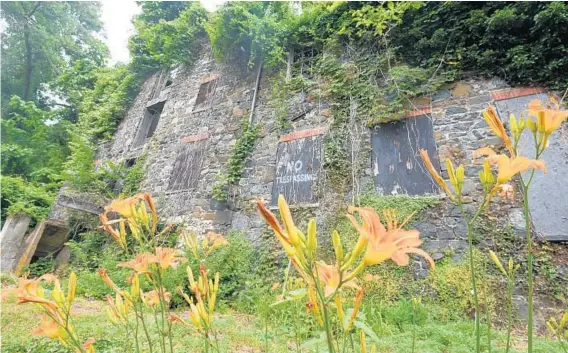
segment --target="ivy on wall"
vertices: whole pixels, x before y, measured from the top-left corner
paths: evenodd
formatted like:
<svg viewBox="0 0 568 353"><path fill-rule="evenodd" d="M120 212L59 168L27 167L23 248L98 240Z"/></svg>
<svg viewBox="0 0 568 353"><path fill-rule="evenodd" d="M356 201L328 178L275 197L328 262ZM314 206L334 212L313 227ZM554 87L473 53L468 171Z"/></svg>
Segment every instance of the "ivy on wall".
<svg viewBox="0 0 568 353"><path fill-rule="evenodd" d="M243 120L241 128L241 134L236 141L227 164L227 172L219 174L218 180L213 186L213 198L217 200L222 201L227 199L227 187L230 185L237 185L243 174L245 164L247 159L252 153L257 139L258 139L262 126L257 124L250 124L247 120Z"/></svg>

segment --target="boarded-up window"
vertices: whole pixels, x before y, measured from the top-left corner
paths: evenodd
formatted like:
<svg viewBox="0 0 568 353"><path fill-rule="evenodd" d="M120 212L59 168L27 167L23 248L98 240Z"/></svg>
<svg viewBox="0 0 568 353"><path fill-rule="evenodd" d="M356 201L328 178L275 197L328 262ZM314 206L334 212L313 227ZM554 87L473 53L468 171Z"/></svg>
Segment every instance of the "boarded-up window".
<svg viewBox="0 0 568 353"><path fill-rule="evenodd" d="M314 186L319 177L322 163L322 135L308 137L279 143L277 153L276 177L273 184L271 205L277 205L278 195L283 194L289 204L313 204L317 203L317 198L314 192Z"/></svg>
<svg viewBox="0 0 568 353"><path fill-rule="evenodd" d="M152 92L152 96L150 97L150 101L159 98L165 88L169 86L173 83L172 79L170 75L170 72L166 70L162 70L159 75L156 79Z"/></svg>
<svg viewBox="0 0 568 353"><path fill-rule="evenodd" d="M205 152L207 142L207 138L202 140L188 143L182 143L179 150L170 179L168 190L182 190L191 189L196 187L200 176L203 156Z"/></svg>
<svg viewBox="0 0 568 353"><path fill-rule="evenodd" d="M164 102L160 102L147 108L145 111L144 117L140 123L133 145L133 147L137 147L142 145L145 143L146 139L151 137L154 133L156 129L162 112L165 104L165 100Z"/></svg>
<svg viewBox="0 0 568 353"><path fill-rule="evenodd" d="M215 77L201 83L193 111L201 110L205 108L211 104L217 84L218 79L219 78Z"/></svg>
<svg viewBox="0 0 568 353"><path fill-rule="evenodd" d="M393 122L382 124L373 131L372 138L372 163L375 187L378 193L383 195L394 194L400 194L417 195L438 193L439 189L424 166L424 164L419 155L419 149L423 148L427 150L435 168L439 170L439 163L433 133L432 121L424 115L413 118L409 118Z"/></svg>

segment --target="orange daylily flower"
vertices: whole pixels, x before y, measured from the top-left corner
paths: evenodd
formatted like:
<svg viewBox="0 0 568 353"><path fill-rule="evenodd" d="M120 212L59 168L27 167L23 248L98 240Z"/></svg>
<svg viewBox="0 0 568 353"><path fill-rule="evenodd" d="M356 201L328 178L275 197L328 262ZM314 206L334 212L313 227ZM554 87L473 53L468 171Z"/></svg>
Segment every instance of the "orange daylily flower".
<svg viewBox="0 0 568 353"><path fill-rule="evenodd" d="M228 243L228 241L220 234L212 232L208 232L207 234L202 241L202 248L205 254L207 255L212 251L216 249L221 246L229 244Z"/></svg>
<svg viewBox="0 0 568 353"><path fill-rule="evenodd" d="M363 299L364 291L363 289L360 289L357 294L356 298L355 299L353 310L350 316L346 329L348 331L350 330L355 319L357 315L361 304Z"/></svg>
<svg viewBox="0 0 568 353"><path fill-rule="evenodd" d="M156 231L158 221L157 216L157 211L156 206L150 194L149 193L145 193L141 195L143 196L143 197L147 203L150 209L152 217L152 233L155 233Z"/></svg>
<svg viewBox="0 0 568 353"><path fill-rule="evenodd" d="M188 260L182 257L181 257L177 249L169 248L157 247L155 250L155 254L152 260L159 265L161 269L166 269L170 267L170 266L175 269L180 262L185 262Z"/></svg>
<svg viewBox="0 0 568 353"><path fill-rule="evenodd" d="M36 303L42 305L53 312L57 312L58 311L58 307L55 301L49 300L41 297L28 294L18 296L18 300L17 304L22 304L30 302L32 303Z"/></svg>
<svg viewBox="0 0 568 353"><path fill-rule="evenodd" d="M324 291L326 297L334 293L338 288L340 284L340 275L338 270L336 266L328 265L325 262L321 261L316 264L317 273L319 278L325 285ZM355 278L343 283L342 285L357 289L361 288L357 284Z"/></svg>
<svg viewBox="0 0 568 353"><path fill-rule="evenodd" d="M167 292L164 292L162 297L159 292L155 290L153 290L143 294L143 300L146 305L150 306L154 306L160 304L160 300L161 296L164 301L169 303L169 302L171 298L171 293Z"/></svg>
<svg viewBox="0 0 568 353"><path fill-rule="evenodd" d="M546 135L550 135L554 131L560 126L562 122L568 119L568 110L560 110L559 104L554 100L551 101L549 108L543 107L541 100L533 100L529 102L528 107L529 115L537 118L538 126L540 131L544 132Z"/></svg>
<svg viewBox="0 0 568 353"><path fill-rule="evenodd" d="M126 218L132 218L133 214L132 212L134 207L140 203L140 201L144 199L144 194L137 194L133 196L125 199L115 200L112 201L111 204L105 207L105 214L111 212L115 212Z"/></svg>
<svg viewBox="0 0 568 353"><path fill-rule="evenodd" d="M32 330L32 335L43 335L51 339L62 338L65 336L65 331L61 330L57 323L43 314L41 321L40 326Z"/></svg>
<svg viewBox="0 0 568 353"><path fill-rule="evenodd" d="M511 155L514 155L514 151L511 140L508 135L494 107L490 106L483 111L483 115L484 119L491 129L492 129L493 133L503 141L506 148L510 151Z"/></svg>
<svg viewBox="0 0 568 353"><path fill-rule="evenodd" d="M454 200L453 194L444 180L439 174L434 167L429 157L428 152L424 149L420 149L419 153L424 162L425 165L431 175L436 183L441 187L448 197L452 200Z"/></svg>
<svg viewBox="0 0 568 353"><path fill-rule="evenodd" d="M409 262L409 253L419 254L429 262L431 267L435 266L431 257L424 251L418 248L422 243L417 230L404 230L403 227L410 219L412 215L408 218L399 226L392 211L390 212L385 211L384 215L387 226L387 228L382 224L378 215L373 208L359 208L350 206L348 210L348 217L358 231L366 236L368 240L368 244L363 259L363 263L367 266L375 265L389 259L393 260L398 266L406 266ZM356 212L359 213L363 221L362 225L351 215Z"/></svg>
<svg viewBox="0 0 568 353"><path fill-rule="evenodd" d="M530 169L540 169L545 173L547 172L544 161L531 159L521 156L519 156L512 158L502 154L498 154L490 148L485 147L479 149L474 152L473 157L475 158L482 155L487 157L487 159L491 165L497 165L498 169L497 182L498 185L506 183L515 175L526 171Z"/></svg>
<svg viewBox="0 0 568 353"><path fill-rule="evenodd" d="M3 302L10 296L14 295L19 297L21 296L30 295L37 296L38 294L37 290L40 283L41 278L32 279L28 279L27 274L22 277L18 278L17 287L8 289L2 289L1 294L1 298Z"/></svg>
<svg viewBox="0 0 568 353"><path fill-rule="evenodd" d="M136 255L134 259L126 262L122 262L118 264L118 267L122 267L129 268L133 269L137 274L144 274L149 273L149 264L156 262L154 254L145 253L141 253Z"/></svg>

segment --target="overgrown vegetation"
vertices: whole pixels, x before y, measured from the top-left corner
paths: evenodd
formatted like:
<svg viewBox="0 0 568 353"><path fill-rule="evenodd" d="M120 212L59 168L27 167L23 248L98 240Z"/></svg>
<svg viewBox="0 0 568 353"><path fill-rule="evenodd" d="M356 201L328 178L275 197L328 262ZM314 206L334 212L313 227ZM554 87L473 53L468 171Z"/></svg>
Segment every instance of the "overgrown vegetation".
<svg viewBox="0 0 568 353"><path fill-rule="evenodd" d="M567 83L567 39L562 34L568 20L568 7L563 3L326 3L230 2L209 15L198 3L145 2L135 21L136 33L130 40L132 64L103 67L107 50L92 32L101 31L97 5L64 3L2 3L2 19L8 23L2 45L2 216L22 211L31 215L36 223L44 217L62 180L80 191L109 192L113 181L123 180L123 194L136 194L145 174L143 157L131 168L106 162L97 168L94 163L97 143L110 139L147 73L196 60L209 41L217 61L258 64L261 60L276 78L272 85L277 123L281 129L289 128L287 100L292 92L303 91L310 97L330 101L332 121L325 141L324 166L336 180L347 180L355 166L347 143L354 133L349 129L356 124L369 127L404 116L415 104L414 98L432 93L443 83L469 73L501 77L511 83L533 83L564 89ZM368 301L360 306L359 316L351 303L359 330L376 342L380 351L410 348L410 329L418 330L418 351L471 352L474 347L472 336L488 336L492 311L498 299L492 295L493 276L486 274L487 255L474 250L464 258L471 266L455 263L448 252L426 279L416 280L415 268L390 265L369 268L360 282L366 287ZM243 345L279 351L319 349L323 345L314 305L340 313L324 298L310 298L307 304L291 300L272 307L276 295L301 295L306 283L285 271L284 259L252 245L243 233L230 233L228 245L206 259L210 274L220 272L219 305L258 315L258 319L244 319L256 336L246 338ZM115 294L94 271L103 266L122 289L132 284L131 271L116 265L132 259L130 255L101 237L100 232L81 228L71 242L73 268L79 275L76 294L98 299ZM226 169L213 189L214 199L226 200L229 186L238 184L262 127L244 122ZM371 193L362 195L358 202L379 212L395 208L399 223L438 203L438 198L404 197L380 197ZM166 278L140 283L144 294L155 288L171 293L171 299L159 298L161 315L185 304L176 287L192 288L184 266L171 268ZM98 327L97 350L115 352L131 344L115 329L100 323L107 321L95 314L80 329L83 335ZM9 337L2 349L14 352L56 352L60 349L35 340L21 342L24 330L5 331L9 324L3 316L2 329ZM288 51L314 47L314 64L307 73L287 78L282 75ZM544 246L536 251L541 274L552 282L559 277L553 256ZM353 248L359 235L347 218L337 218L330 225L341 233L344 247ZM337 318L327 323L336 327L328 335L342 334L353 343L353 331ZM53 260L47 258L27 268L36 276L52 270ZM559 344L535 339L534 352L557 352ZM480 317L479 305L485 309L485 324L473 331L465 316ZM177 233L159 235L159 246L172 248L178 244ZM162 327L151 333L156 341L162 340L171 324L162 315ZM185 334L176 348L185 349L202 343ZM243 336L231 331L221 342L223 349ZM235 325L232 318L219 317L214 325L224 329ZM472 297L470 281L478 276L479 304ZM202 261L194 259L189 264L194 273L206 277L201 269ZM561 284L549 289L557 298L564 298ZM288 280L270 287L274 272ZM424 306L416 307L408 298L424 296ZM335 241L334 264L341 263L338 247ZM332 258L331 247L322 251L326 261ZM484 341L475 348L489 350ZM304 253L307 245L294 250ZM172 329L180 337L182 330Z"/></svg>
<svg viewBox="0 0 568 353"><path fill-rule="evenodd" d="M218 180L213 186L213 197L217 200L222 201L227 199L227 188L231 185L237 185L242 176L247 158L251 155L262 128L262 126L258 124L250 124L247 119L242 121L241 128L241 133L239 137L236 141L231 152L227 165L227 172L219 175Z"/></svg>

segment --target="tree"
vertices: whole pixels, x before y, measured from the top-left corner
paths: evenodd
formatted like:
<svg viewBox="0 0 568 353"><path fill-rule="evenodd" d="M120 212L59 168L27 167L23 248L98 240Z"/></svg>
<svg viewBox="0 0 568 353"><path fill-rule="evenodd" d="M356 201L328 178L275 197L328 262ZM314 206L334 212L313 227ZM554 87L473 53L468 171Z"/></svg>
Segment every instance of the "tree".
<svg viewBox="0 0 568 353"><path fill-rule="evenodd" d="M108 55L108 50L100 38L102 31L102 23L99 18L100 12L100 4L93 2L36 2L1 2L2 19L7 24L2 36L2 86L3 114L11 96L16 95L26 101L34 101L42 107L50 98L42 94L42 85L52 82L68 67L72 67L77 60L84 60L97 67L103 66Z"/></svg>

